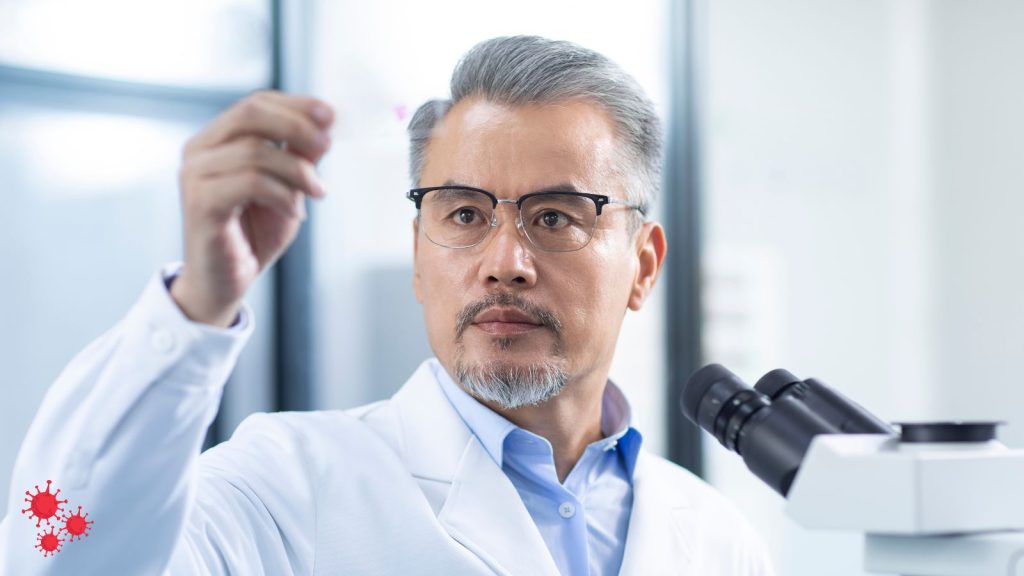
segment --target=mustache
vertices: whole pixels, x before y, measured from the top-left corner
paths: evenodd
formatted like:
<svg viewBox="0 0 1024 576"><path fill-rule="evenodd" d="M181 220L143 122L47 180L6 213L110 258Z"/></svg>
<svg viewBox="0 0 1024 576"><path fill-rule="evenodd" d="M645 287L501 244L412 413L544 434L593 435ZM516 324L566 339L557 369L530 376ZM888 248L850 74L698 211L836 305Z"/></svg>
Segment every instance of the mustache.
<svg viewBox="0 0 1024 576"><path fill-rule="evenodd" d="M460 340L464 332L480 313L492 307L498 306L515 308L533 317L542 325L552 330L556 336L560 336L562 329L562 324L552 312L543 306L533 303L515 293L502 293L488 295L480 300L469 304L462 309L458 315L456 326L456 338Z"/></svg>

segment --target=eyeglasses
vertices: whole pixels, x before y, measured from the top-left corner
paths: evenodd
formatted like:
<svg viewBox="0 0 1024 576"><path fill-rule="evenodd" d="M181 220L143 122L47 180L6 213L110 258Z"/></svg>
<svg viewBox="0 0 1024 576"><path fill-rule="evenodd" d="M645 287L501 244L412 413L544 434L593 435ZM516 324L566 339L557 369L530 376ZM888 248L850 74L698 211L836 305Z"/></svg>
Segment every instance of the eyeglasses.
<svg viewBox="0 0 1024 576"><path fill-rule="evenodd" d="M533 245L542 250L552 252L568 252L582 249L589 243L603 207L611 204L622 205L644 214L644 209L636 204L610 198L605 195L559 191L530 193L513 200L500 200L493 194L482 189L460 186L440 186L410 190L407 195L419 211L419 223L428 239L439 246L456 249L473 247L482 242L491 230L497 227L496 209L499 204L515 204L518 210L517 227Z"/></svg>

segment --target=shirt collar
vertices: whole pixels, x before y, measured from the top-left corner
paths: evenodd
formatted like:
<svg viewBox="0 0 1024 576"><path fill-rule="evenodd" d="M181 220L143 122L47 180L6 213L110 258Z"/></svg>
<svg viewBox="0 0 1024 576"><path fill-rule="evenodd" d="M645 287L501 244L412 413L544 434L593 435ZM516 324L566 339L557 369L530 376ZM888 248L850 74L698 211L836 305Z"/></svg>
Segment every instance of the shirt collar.
<svg viewBox="0 0 1024 576"><path fill-rule="evenodd" d="M450 403L470 430L479 440L489 455L500 468L504 462L505 439L512 433L518 430L517 435L537 436L522 429L471 396L457 384L435 357L429 363L437 380ZM628 399L619 387L609 379L602 400L601 429L603 438L593 443L606 450L619 446L623 453L624 461L631 477L642 439L640 433L633 427L634 419Z"/></svg>

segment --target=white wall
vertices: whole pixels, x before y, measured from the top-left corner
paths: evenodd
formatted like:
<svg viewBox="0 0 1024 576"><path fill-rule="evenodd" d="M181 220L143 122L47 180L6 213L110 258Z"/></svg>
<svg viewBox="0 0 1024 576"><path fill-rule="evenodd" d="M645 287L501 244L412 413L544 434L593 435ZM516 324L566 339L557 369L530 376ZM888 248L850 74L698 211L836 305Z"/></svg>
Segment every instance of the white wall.
<svg viewBox="0 0 1024 576"><path fill-rule="evenodd" d="M1020 63L1024 48L1024 3L988 0L968 3L947 1L934 6L932 13L933 78L934 194L934 303L937 400L942 414L970 418L997 418L1011 422L1002 437L1016 446L1024 447L1024 280L1024 71Z"/></svg>
<svg viewBox="0 0 1024 576"><path fill-rule="evenodd" d="M1009 445L1024 445L1024 388L1013 385L1024 343L1021 258L1024 245L1021 152L1024 129L1024 82L1018 61L1024 50L1024 5L1012 2L928 2L921 0L782 0L709 2L705 107L705 216L708 268L706 341L709 361L721 361L752 382L769 369L783 366L803 377L821 377L887 420L998 418L1012 423L1001 436ZM782 575L860 574L860 537L847 534L810 534L781 517L782 500L753 479L736 456L708 443L710 478L740 504L771 540Z"/></svg>

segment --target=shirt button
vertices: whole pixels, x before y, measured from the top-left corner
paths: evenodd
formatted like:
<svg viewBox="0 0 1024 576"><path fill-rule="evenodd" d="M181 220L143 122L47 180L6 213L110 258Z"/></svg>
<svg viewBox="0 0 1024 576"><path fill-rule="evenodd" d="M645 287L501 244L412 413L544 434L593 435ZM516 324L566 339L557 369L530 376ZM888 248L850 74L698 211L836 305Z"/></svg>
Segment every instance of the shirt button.
<svg viewBox="0 0 1024 576"><path fill-rule="evenodd" d="M151 344L156 351L163 353L169 353L174 348L175 340L172 334L166 329L161 328L154 331L151 336Z"/></svg>
<svg viewBox="0 0 1024 576"><path fill-rule="evenodd" d="M576 511L575 507L572 503L568 502L563 502L559 507L558 511L561 516L566 519L571 518L575 515Z"/></svg>

